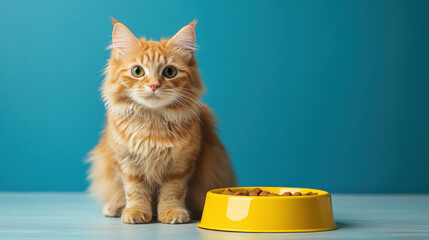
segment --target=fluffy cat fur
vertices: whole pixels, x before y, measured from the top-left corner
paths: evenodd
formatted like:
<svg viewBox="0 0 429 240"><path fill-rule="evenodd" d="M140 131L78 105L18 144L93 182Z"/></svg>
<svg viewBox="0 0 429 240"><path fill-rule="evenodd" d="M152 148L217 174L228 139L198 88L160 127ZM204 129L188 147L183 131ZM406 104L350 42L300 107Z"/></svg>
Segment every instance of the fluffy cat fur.
<svg viewBox="0 0 429 240"><path fill-rule="evenodd" d="M89 176L91 182L90 191L103 201L102 214L111 217L121 217L122 222L133 224L151 222L154 215L161 223L184 223L201 216L206 194L209 189L236 185L236 180L227 152L217 136L215 126L216 119L209 107L200 102L204 87L199 75L197 64L194 54L195 44L195 21L184 27L169 40L163 39L159 42L136 38L124 24L113 19L112 50L105 72L105 77L102 87L102 96L106 106L106 125L99 143L93 150L90 158L91 166ZM145 74L140 77L133 76L132 69L139 65ZM176 69L176 75L170 79L163 72L168 67Z"/></svg>

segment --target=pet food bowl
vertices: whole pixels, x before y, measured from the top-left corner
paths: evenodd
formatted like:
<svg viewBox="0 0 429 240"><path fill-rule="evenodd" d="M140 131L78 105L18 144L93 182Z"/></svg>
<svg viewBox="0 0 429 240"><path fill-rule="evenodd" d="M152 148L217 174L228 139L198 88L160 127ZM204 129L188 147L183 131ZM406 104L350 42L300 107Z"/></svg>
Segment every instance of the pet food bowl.
<svg viewBox="0 0 429 240"><path fill-rule="evenodd" d="M280 187L259 187L260 189L274 193L281 194L285 192L300 192L304 194L310 191L319 195L287 196L251 196L225 195L221 194L226 188L210 190L207 194L201 221L196 226L206 229L227 231L250 232L309 232L333 230L338 228L334 221L331 202L331 197L329 193L325 191L315 189ZM247 190L249 191L256 187L231 187L232 192Z"/></svg>

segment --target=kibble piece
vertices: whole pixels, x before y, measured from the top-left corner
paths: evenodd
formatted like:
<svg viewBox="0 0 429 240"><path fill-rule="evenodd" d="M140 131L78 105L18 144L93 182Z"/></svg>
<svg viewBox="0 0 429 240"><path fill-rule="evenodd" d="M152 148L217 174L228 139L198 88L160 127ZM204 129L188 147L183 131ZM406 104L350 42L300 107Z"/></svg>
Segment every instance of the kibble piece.
<svg viewBox="0 0 429 240"><path fill-rule="evenodd" d="M258 188L254 188L249 191L247 190L233 192L229 187L219 194L228 195L247 196L305 196L318 195L318 192L314 192L310 191L305 193L300 192L296 192L292 194L291 192L285 192L280 195L275 193L272 193L268 191L263 191L262 189Z"/></svg>
<svg viewBox="0 0 429 240"><path fill-rule="evenodd" d="M224 190L225 191L220 194L229 195L233 195L233 193L230 188L227 188Z"/></svg>
<svg viewBox="0 0 429 240"><path fill-rule="evenodd" d="M263 191L259 188L255 188L253 189L249 192L249 196L257 196Z"/></svg>
<svg viewBox="0 0 429 240"><path fill-rule="evenodd" d="M269 196L270 192L266 191L262 191L259 195L260 196Z"/></svg>
<svg viewBox="0 0 429 240"><path fill-rule="evenodd" d="M246 190L244 191L239 191L234 193L234 195L239 195L248 196L249 194L250 193Z"/></svg>

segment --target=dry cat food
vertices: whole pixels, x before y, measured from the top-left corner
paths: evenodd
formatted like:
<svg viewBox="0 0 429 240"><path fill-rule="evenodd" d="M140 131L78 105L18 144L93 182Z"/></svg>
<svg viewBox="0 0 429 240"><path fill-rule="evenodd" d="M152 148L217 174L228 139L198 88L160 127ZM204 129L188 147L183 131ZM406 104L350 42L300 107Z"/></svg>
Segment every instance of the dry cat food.
<svg viewBox="0 0 429 240"><path fill-rule="evenodd" d="M234 192L229 188L227 188L220 194L227 195L232 195L251 196L303 196L314 195L318 195L318 193L314 193L310 191L311 192L305 193L297 192L293 193L289 192L284 192L284 193L280 195L275 193L267 192L269 191L264 191L259 188L253 188L252 190L248 191L246 190Z"/></svg>

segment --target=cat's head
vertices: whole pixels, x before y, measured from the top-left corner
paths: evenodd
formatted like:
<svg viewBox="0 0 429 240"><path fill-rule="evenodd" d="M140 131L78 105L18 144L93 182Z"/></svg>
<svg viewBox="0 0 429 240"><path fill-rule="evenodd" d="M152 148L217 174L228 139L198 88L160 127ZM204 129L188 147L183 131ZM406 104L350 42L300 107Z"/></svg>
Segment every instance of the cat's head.
<svg viewBox="0 0 429 240"><path fill-rule="evenodd" d="M195 44L195 28L196 22L194 21L180 29L172 38L158 41L149 41L143 38L138 38L123 24L113 19L112 48L111 56L105 71L106 77L102 87L103 97L107 107L123 113L130 113L130 111L149 110L164 111L169 110L184 114L192 114L200 104L199 99L204 87L200 79L194 54Z"/></svg>

